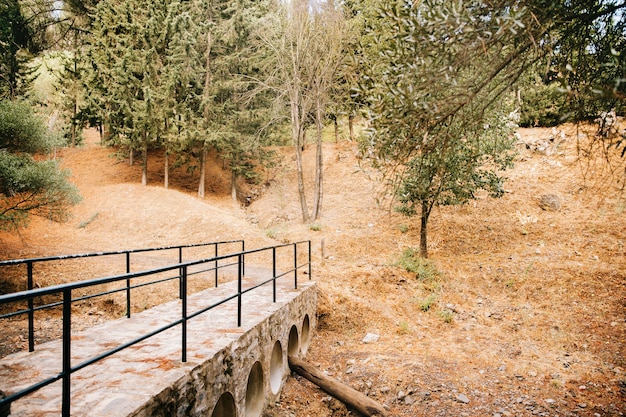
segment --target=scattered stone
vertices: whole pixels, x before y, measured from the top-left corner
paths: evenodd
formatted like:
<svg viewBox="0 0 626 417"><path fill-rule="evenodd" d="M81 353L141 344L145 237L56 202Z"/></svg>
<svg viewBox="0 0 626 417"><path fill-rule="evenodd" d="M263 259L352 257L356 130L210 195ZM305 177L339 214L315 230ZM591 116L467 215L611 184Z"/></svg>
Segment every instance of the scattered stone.
<svg viewBox="0 0 626 417"><path fill-rule="evenodd" d="M404 403L407 405L411 405L415 403L415 400L410 396L406 396L404 399Z"/></svg>
<svg viewBox="0 0 626 417"><path fill-rule="evenodd" d="M406 393L403 391L399 391L397 395L397 397L399 400L403 400L406 396Z"/></svg>
<svg viewBox="0 0 626 417"><path fill-rule="evenodd" d="M384 386L380 388L380 393L385 394L389 392L390 390L390 388L386 386Z"/></svg>
<svg viewBox="0 0 626 417"><path fill-rule="evenodd" d="M555 194L545 194L540 197L539 205L541 209L548 211L559 211L561 208L561 201L559 196Z"/></svg>
<svg viewBox="0 0 626 417"><path fill-rule="evenodd" d="M351 366L347 368L345 372L345 374L352 374L354 371L353 367Z"/></svg>
<svg viewBox="0 0 626 417"><path fill-rule="evenodd" d="M380 337L380 335L373 333L369 333L364 337L365 338L361 341L366 344L370 343L374 343L378 341Z"/></svg>
<svg viewBox="0 0 626 417"><path fill-rule="evenodd" d="M532 370L528 372L528 375L532 377L536 377L538 375L536 371Z"/></svg>
<svg viewBox="0 0 626 417"><path fill-rule="evenodd" d="M456 396L456 400L459 402L466 404L468 404L470 401L468 397L466 395L462 394L457 394Z"/></svg>
<svg viewBox="0 0 626 417"><path fill-rule="evenodd" d="M549 398L551 399L546 399L545 402L549 404L555 404L556 402L556 400Z"/></svg>
<svg viewBox="0 0 626 417"><path fill-rule="evenodd" d="M578 406L580 408L586 408L587 406L587 404L585 403L579 403Z"/></svg>

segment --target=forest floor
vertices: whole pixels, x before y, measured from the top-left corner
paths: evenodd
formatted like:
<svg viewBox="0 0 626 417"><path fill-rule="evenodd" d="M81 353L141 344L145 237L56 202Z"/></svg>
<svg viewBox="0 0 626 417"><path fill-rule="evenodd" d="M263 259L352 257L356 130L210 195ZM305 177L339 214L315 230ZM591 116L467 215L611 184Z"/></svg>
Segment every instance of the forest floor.
<svg viewBox="0 0 626 417"><path fill-rule="evenodd" d="M112 150L100 147L96 132L88 130L84 146L56 152L84 199L73 211L73 220L61 225L37 218L21 233L0 233L0 259L6 259L196 243L244 238L247 248L304 239L313 241L313 278L319 285L318 328L306 359L313 365L383 404L392 416L622 416L626 413L626 229L624 225L626 198L615 186L624 172L611 176L602 158L582 164L577 159L585 139L572 125L557 129L521 129L516 166L508 174L505 197L496 200L481 196L466 206L436 208L429 224L429 262L420 266L420 276L397 265L404 250L419 247L419 223L399 215L378 202L381 188L376 175L358 155L356 144L347 141L324 145L324 193L322 217L311 225L302 224L291 149L277 149L283 158L278 166L263 173L263 186L249 194L254 199L247 208L231 201L229 179L218 161L207 174L207 197L197 198L197 174L178 167L172 171L169 189L163 188L162 155L150 154L148 187L141 186L141 167L112 156ZM293 375L283 387L280 402L268 406L265 417L319 417L356 415L306 380ZM75 280L89 272L97 275L114 266L76 264L38 270L35 285L42 286ZM0 356L26 345L19 323L2 324ZM76 319L85 327L121 313L121 305L101 302ZM36 324L39 339L54 337L54 317ZM0 293L23 289L21 282L8 273L0 282ZM312 190L314 147L305 151L307 190ZM548 194L557 196L561 206L555 211L540 208L541 196ZM368 332L380 336L374 343L362 342Z"/></svg>

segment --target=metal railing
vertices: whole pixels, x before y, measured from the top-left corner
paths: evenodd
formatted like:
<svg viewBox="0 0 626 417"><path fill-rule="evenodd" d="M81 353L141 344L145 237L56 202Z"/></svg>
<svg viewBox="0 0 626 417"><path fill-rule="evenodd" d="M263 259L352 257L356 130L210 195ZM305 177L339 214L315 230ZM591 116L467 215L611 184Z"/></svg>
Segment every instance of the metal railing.
<svg viewBox="0 0 626 417"><path fill-rule="evenodd" d="M130 272L125 274L29 290L0 296L0 306L26 301L30 303L35 299L52 295L60 295L62 299L59 303L62 307L63 314L62 327L62 351L61 370L58 374L40 381L15 393L11 393L0 400L0 409L7 407L13 402L57 381L62 380L62 403L61 416L70 417L71 395L71 378L72 374L92 364L176 326L181 326L182 363L187 361L187 322L192 319L232 300L237 299L237 326L240 327L242 322L242 296L262 286L272 283L273 302L276 302L276 279L293 274L294 288L298 289L298 271L304 269L311 280L311 241L302 241L245 251L199 260L184 262L141 272ZM180 318L98 355L90 358L77 365L72 366L71 359L72 348L71 333L72 304L85 298L84 297L72 298L72 291L116 282L131 283L115 291L128 291L133 288L160 283L162 279L136 285L132 285L132 281L142 277L154 276L169 271L178 274L171 278L179 281L179 296L181 300L181 313ZM188 292L189 268L198 265L212 265L216 268L223 268L237 264L237 292L197 311L189 312L187 308ZM271 252L271 276L248 288L243 289L244 273L244 258L252 254L262 254ZM282 248L293 248L293 258L285 261L281 257L281 265L291 265L288 269L279 273L277 250ZM28 314L29 310L20 310L14 314ZM106 295L114 291L107 292L89 296L92 297ZM306 245L306 252L299 251L297 247ZM305 262L299 261L304 257Z"/></svg>
<svg viewBox="0 0 626 417"><path fill-rule="evenodd" d="M218 248L231 246L235 244L241 247L240 251L245 252L245 244L243 240L232 240L227 241L149 248L128 250L54 256L0 261L0 268L4 267L26 265L26 290L33 290L35 286L34 273L35 264L49 263L55 261L66 261L78 259L108 257L123 255L126 275L131 272L131 254L171 251L177 251L177 263L183 263L183 250L192 248L213 247L213 257L217 258L219 254ZM60 306L63 302L55 302L35 307L33 298L27 301L26 309L0 315L0 319L13 317L18 315L27 314L28 318L28 344L30 352L34 351L35 346L34 323L34 312L40 310ZM130 317L131 313L130 290L130 282L127 280L126 297L126 316ZM218 277L218 262L216 258L214 267L210 269L215 271L215 284L217 287ZM87 299L106 294L99 293L92 296L86 296L81 299ZM206 255L193 258L195 259L208 257ZM196 273L207 272L208 270L194 272Z"/></svg>

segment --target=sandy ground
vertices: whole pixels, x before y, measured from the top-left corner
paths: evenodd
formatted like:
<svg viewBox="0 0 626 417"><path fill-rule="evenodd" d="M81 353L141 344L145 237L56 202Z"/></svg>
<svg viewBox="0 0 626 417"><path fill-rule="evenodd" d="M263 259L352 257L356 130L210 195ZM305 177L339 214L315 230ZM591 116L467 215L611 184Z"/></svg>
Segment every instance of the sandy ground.
<svg viewBox="0 0 626 417"><path fill-rule="evenodd" d="M430 261L419 276L396 265L403 250L419 246L419 224L377 204L380 188L376 173L359 157L355 143L325 144L323 216L312 225L302 225L291 149L279 149L283 159L279 167L263 174L264 183L258 190L260 197L244 208L230 199L228 176L217 160L207 174L207 197L197 198L197 174L180 167L172 171L169 190L162 187L162 155L149 155L149 186L142 187L140 167L112 155L113 151L99 146L96 132L87 130L85 146L56 152L84 197L70 222L61 225L37 218L19 234L0 234L0 256L4 259L181 244L244 238L248 248L309 238L313 243L314 277L320 286L319 329L306 359L328 374L365 393L385 406L393 416L620 416L626 412L626 280L624 212L626 201L618 188L623 171L611 176L601 158L585 164L577 163L582 137L571 125L554 132L550 129L520 129L521 143L515 169L509 171L505 197L497 200L482 197L466 206L437 208L431 218L429 232ZM355 414L305 380L295 376L286 382L280 403L270 405L265 416L346 416ZM96 275L111 266L83 265L49 267L37 275L38 286L73 280L89 269ZM119 306L100 303L84 314L84 327L118 313ZM3 328L3 353L24 345L18 324ZM541 196L547 194L557 195L562 206L556 211L540 208ZM305 151L308 192L312 183L314 148ZM20 282L4 276L0 288L3 292L20 289ZM53 322L40 323L41 336L54 337ZM362 343L367 332L380 336L375 343Z"/></svg>

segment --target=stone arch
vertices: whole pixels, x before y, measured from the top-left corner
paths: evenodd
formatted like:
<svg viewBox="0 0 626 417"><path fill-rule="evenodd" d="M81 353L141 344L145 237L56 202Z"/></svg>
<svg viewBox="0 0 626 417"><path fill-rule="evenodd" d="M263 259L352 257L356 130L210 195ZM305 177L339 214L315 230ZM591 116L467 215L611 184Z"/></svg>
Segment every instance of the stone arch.
<svg viewBox="0 0 626 417"><path fill-rule="evenodd" d="M229 392L224 392L220 397L213 410L210 417L237 417L236 407L233 395Z"/></svg>

